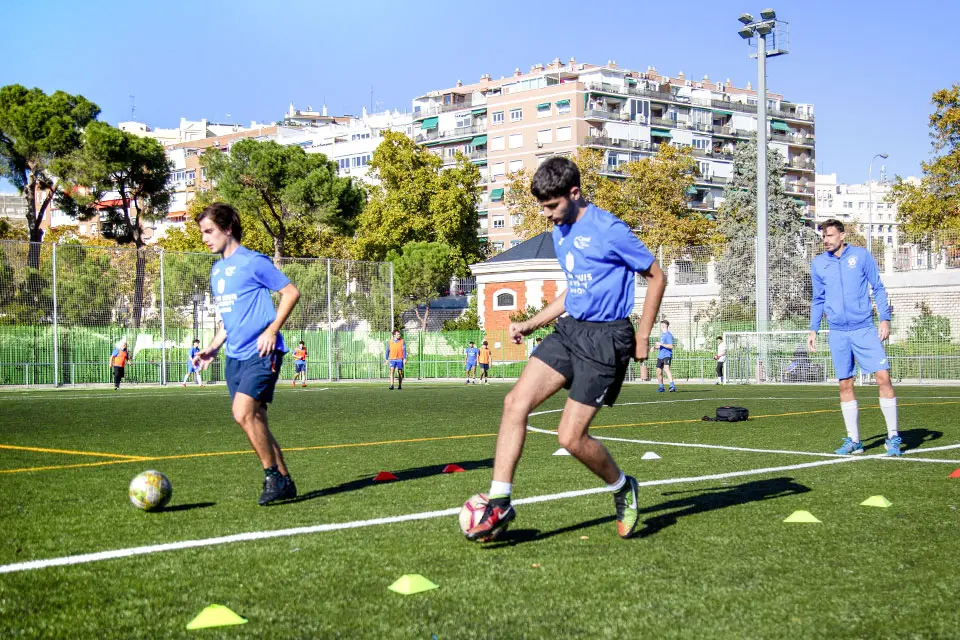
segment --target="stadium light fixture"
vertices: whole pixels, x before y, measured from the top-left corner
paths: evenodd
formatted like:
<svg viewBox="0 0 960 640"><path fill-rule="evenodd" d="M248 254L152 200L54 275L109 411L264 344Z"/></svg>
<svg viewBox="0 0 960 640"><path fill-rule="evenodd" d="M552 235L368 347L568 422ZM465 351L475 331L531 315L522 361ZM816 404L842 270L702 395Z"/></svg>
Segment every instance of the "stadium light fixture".
<svg viewBox="0 0 960 640"><path fill-rule="evenodd" d="M738 20L745 25L751 24L754 20L753 14L746 13L742 13L738 19Z"/></svg>
<svg viewBox="0 0 960 640"><path fill-rule="evenodd" d="M761 11L760 13L762 20L776 20L776 14L774 10L770 8Z"/></svg>
<svg viewBox="0 0 960 640"><path fill-rule="evenodd" d="M772 32L775 23L771 22L761 22L756 25L756 31L761 35L767 35Z"/></svg>
<svg viewBox="0 0 960 640"><path fill-rule="evenodd" d="M751 26L742 28L737 33L744 39L749 39L753 37L755 29Z"/></svg>

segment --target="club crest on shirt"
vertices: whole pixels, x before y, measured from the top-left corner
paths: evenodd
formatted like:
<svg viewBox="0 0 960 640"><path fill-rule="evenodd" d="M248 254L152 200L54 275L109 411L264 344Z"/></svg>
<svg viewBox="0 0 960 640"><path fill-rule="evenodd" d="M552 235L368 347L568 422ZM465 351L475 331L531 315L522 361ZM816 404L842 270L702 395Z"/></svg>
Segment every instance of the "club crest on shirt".
<svg viewBox="0 0 960 640"><path fill-rule="evenodd" d="M857 263L857 259L855 256L851 256L847 258L847 263L849 268L851 268L851 269L855 267Z"/></svg>
<svg viewBox="0 0 960 640"><path fill-rule="evenodd" d="M588 248L592 237L578 236L574 240L574 245L576 249L583 250Z"/></svg>
<svg viewBox="0 0 960 640"><path fill-rule="evenodd" d="M236 269L236 266L228 266L225 270L225 276L229 277L232 276Z"/></svg>
<svg viewBox="0 0 960 640"><path fill-rule="evenodd" d="M572 274L574 267L574 257L572 252L567 252L565 260L565 267L568 272Z"/></svg>

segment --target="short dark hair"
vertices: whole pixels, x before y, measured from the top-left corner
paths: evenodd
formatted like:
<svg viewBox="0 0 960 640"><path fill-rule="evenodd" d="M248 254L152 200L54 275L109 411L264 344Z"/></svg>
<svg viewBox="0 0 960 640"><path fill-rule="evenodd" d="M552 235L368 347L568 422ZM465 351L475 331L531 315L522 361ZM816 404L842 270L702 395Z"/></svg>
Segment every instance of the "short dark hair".
<svg viewBox="0 0 960 640"><path fill-rule="evenodd" d="M831 227L835 228L837 231L842 233L845 232L845 227L843 223L839 220L831 218L821 223L820 224L821 231Z"/></svg>
<svg viewBox="0 0 960 640"><path fill-rule="evenodd" d="M722 342L723 338L722 336L717 336L716 338L717 340L721 340Z"/></svg>
<svg viewBox="0 0 960 640"><path fill-rule="evenodd" d="M537 338L536 336L535 342L540 342L544 339L543 338L538 336Z"/></svg>
<svg viewBox="0 0 960 640"><path fill-rule="evenodd" d="M299 343L299 344L304 345L305 343L302 339Z"/></svg>
<svg viewBox="0 0 960 640"><path fill-rule="evenodd" d="M666 319L661 319L660 323L663 324L667 325L668 328L670 325L669 321Z"/></svg>
<svg viewBox="0 0 960 640"><path fill-rule="evenodd" d="M197 338L196 338L192 341L195 343L199 343L201 341Z"/></svg>
<svg viewBox="0 0 960 640"><path fill-rule="evenodd" d="M488 343L485 339L482 343L483 346L488 346Z"/></svg>
<svg viewBox="0 0 960 640"><path fill-rule="evenodd" d="M474 341L470 340L472 341L469 341L469 344L475 344Z"/></svg>
<svg viewBox="0 0 960 640"><path fill-rule="evenodd" d="M544 201L557 197L568 196L572 187L581 187L580 173L576 164L567 158L560 156L553 156L544 161L535 172L531 185L531 192L537 200Z"/></svg>
<svg viewBox="0 0 960 640"><path fill-rule="evenodd" d="M209 218L220 229L225 232L229 232L238 242L242 240L242 227L239 215L235 208L228 204L218 202L205 207L201 213L196 216L195 221L198 225L203 220Z"/></svg>

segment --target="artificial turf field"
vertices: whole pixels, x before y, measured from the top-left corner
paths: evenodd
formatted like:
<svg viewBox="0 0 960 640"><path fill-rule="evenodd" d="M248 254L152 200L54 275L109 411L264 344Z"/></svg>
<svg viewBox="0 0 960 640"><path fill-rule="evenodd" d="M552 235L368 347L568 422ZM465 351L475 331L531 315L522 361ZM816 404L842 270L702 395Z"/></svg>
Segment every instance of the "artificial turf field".
<svg viewBox="0 0 960 640"><path fill-rule="evenodd" d="M901 460L880 459L885 431L873 387L858 387L865 454L851 459L830 456L844 434L835 387L682 385L676 394L656 394L654 386L625 386L618 406L600 411L595 428L622 467L642 483L640 534L626 542L616 536L612 498L594 477L572 457L555 456L556 436L530 432L513 488L518 515L504 539L491 544L471 544L461 537L455 513L466 497L488 489L501 402L510 385L469 386L412 381L399 393L378 385L313 384L305 389L280 386L269 416L301 494L298 500L265 508L256 506L263 474L242 433L231 421L225 387L2 393L0 416L0 637L161 638L182 636L280 638L627 638L959 637L960 480L947 477L960 466L960 388L899 387L901 435L912 451ZM130 478L149 467L164 472L174 485L173 501L162 513L144 513L130 506L126 493ZM68 565L28 568L21 563L249 533L249 539ZM213 602L227 606L250 621L245 625L186 632L185 624ZM386 589L395 579L413 572L437 582L439 589L404 597ZM699 417L731 402L749 407L752 420L734 424L700 422ZM555 429L564 397L554 397L529 422L538 429ZM821 524L783 524L795 510L809 510ZM888 509L858 506L876 494L894 503ZM399 481L373 484L372 477L383 469L397 474ZM303 527L314 529L270 538L262 533ZM465 473L439 473L450 462L466 468ZM389 519L415 513L424 517L398 522ZM717 445L728 448L683 447L679 443ZM662 459L640 460L650 450Z"/></svg>

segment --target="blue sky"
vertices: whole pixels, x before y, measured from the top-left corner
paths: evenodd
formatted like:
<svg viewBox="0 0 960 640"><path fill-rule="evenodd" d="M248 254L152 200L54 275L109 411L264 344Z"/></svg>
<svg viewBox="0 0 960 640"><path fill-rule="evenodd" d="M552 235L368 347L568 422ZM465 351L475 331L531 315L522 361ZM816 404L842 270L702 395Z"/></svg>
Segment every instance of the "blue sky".
<svg viewBox="0 0 960 640"><path fill-rule="evenodd" d="M146 2L38 0L0 5L0 85L12 83L82 94L102 106L101 119L113 123L130 118L130 95L135 95L136 119L158 127L176 126L180 117L236 122L277 121L292 100L300 108L326 103L331 113L357 113L373 99L379 108L410 109L410 99L429 90L477 81L484 72L496 78L557 57L601 64L612 58L625 68L644 69L650 64L665 73L733 80L738 87L756 81L756 64L736 32L741 11L757 14L768 5L722 0L657 3L489 0L481 3L335 2L182 1ZM768 88L795 102L813 102L816 107L818 172L836 172L841 182L865 182L871 156L889 152L888 174L919 175L920 163L931 156L928 122L931 92L960 81L960 48L949 32L960 20L960 3L917 0L909 3L886 0L781 0L770 4L791 26L791 54L769 61Z"/></svg>

